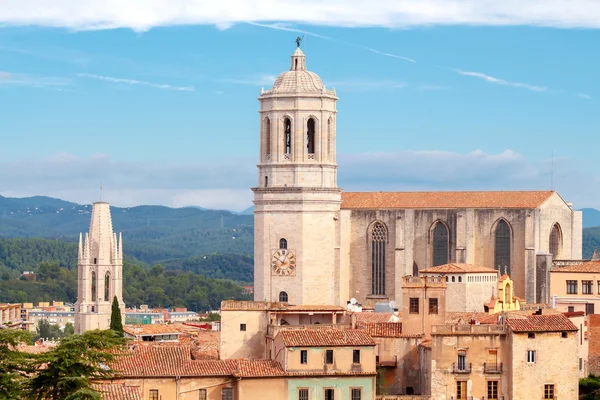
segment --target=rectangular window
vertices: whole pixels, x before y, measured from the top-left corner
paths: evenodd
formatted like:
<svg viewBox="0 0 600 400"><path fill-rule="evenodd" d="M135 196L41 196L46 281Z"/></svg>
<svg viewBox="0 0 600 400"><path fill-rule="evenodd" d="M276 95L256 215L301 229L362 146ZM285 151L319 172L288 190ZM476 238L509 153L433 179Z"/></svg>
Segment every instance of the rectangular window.
<svg viewBox="0 0 600 400"><path fill-rule="evenodd" d="M326 364L333 364L333 350L326 350L326 361L325 359Z"/></svg>
<svg viewBox="0 0 600 400"><path fill-rule="evenodd" d="M301 350L300 353L300 363L303 364L307 364L307 350Z"/></svg>
<svg viewBox="0 0 600 400"><path fill-rule="evenodd" d="M598 282L597 280L598 288L598 293L600 296L600 279Z"/></svg>
<svg viewBox="0 0 600 400"><path fill-rule="evenodd" d="M457 381L456 395L456 399L459 400L466 400L466 396L467 392L466 387L466 381Z"/></svg>
<svg viewBox="0 0 600 400"><path fill-rule="evenodd" d="M362 389L358 388L352 388L351 391L351 400L361 400L362 398Z"/></svg>
<svg viewBox="0 0 600 400"><path fill-rule="evenodd" d="M419 314L419 298L410 298L409 309L409 313L412 314Z"/></svg>
<svg viewBox="0 0 600 400"><path fill-rule="evenodd" d="M586 313L587 315L596 313L595 312L594 309L594 303L587 303L586 306Z"/></svg>
<svg viewBox="0 0 600 400"><path fill-rule="evenodd" d="M360 350L353 350L353 363L356 364L360 364Z"/></svg>
<svg viewBox="0 0 600 400"><path fill-rule="evenodd" d="M581 371L583 368L583 359L581 358L579 358L579 370Z"/></svg>
<svg viewBox="0 0 600 400"><path fill-rule="evenodd" d="M458 371L466 371L466 354L463 354L459 353L457 363Z"/></svg>
<svg viewBox="0 0 600 400"><path fill-rule="evenodd" d="M221 394L222 395L221 398L223 400L233 400L233 389L231 388L223 388Z"/></svg>
<svg viewBox="0 0 600 400"><path fill-rule="evenodd" d="M488 381L487 384L487 394L488 392L487 399L490 400L497 400L498 398L498 381Z"/></svg>
<svg viewBox="0 0 600 400"><path fill-rule="evenodd" d="M149 390L149 400L159 400L159 391L156 389L153 389Z"/></svg>
<svg viewBox="0 0 600 400"><path fill-rule="evenodd" d="M570 313L574 312L574 306L568 306L568 312L572 312Z"/></svg>
<svg viewBox="0 0 600 400"><path fill-rule="evenodd" d="M438 299L436 298L429 298L429 314L438 314Z"/></svg>
<svg viewBox="0 0 600 400"><path fill-rule="evenodd" d="M578 294L578 281L574 280L567 280L567 294Z"/></svg>
<svg viewBox="0 0 600 400"><path fill-rule="evenodd" d="M199 400L207 400L207 389L199 389Z"/></svg>
<svg viewBox="0 0 600 400"><path fill-rule="evenodd" d="M568 333L566 331L562 331L564 332L561 332L561 338L568 338Z"/></svg>
<svg viewBox="0 0 600 400"><path fill-rule="evenodd" d="M593 294L593 281L589 280L582 280L582 294Z"/></svg>
<svg viewBox="0 0 600 400"><path fill-rule="evenodd" d="M327 400L334 400L334 389L330 388L326 388L324 394L325 394L324 399Z"/></svg>
<svg viewBox="0 0 600 400"><path fill-rule="evenodd" d="M246 324L240 324L240 331L246 331Z"/></svg>
<svg viewBox="0 0 600 400"><path fill-rule="evenodd" d="M305 388L302 388L298 390L298 400L309 400L309 389Z"/></svg>
<svg viewBox="0 0 600 400"><path fill-rule="evenodd" d="M544 399L554 399L554 392L555 392L554 388L554 384L545 384L544 387Z"/></svg>
<svg viewBox="0 0 600 400"><path fill-rule="evenodd" d="M531 332L528 333L528 338L531 339L535 339L535 333Z"/></svg>
<svg viewBox="0 0 600 400"><path fill-rule="evenodd" d="M528 350L527 353L527 362L530 363L535 363L536 361L536 351L534 350Z"/></svg>

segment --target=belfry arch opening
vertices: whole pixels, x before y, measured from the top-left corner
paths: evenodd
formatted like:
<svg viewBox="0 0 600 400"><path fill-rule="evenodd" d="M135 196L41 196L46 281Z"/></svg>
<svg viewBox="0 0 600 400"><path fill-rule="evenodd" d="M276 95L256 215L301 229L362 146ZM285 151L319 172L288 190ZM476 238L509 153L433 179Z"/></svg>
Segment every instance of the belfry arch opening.
<svg viewBox="0 0 600 400"><path fill-rule="evenodd" d="M307 123L307 153L310 154L314 154L315 152L315 121L313 118L309 118L309 119Z"/></svg>
<svg viewBox="0 0 600 400"><path fill-rule="evenodd" d="M287 156L291 154L292 147L291 128L291 121L289 118L285 118L284 121L284 152Z"/></svg>

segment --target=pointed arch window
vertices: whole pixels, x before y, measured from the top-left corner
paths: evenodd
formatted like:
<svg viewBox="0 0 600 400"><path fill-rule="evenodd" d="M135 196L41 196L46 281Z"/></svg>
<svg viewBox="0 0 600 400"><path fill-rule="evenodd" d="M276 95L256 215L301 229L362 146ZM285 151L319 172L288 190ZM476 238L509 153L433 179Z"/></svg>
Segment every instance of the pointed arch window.
<svg viewBox="0 0 600 400"><path fill-rule="evenodd" d="M105 274L104 291L104 301L109 301L110 299L110 275L108 272Z"/></svg>
<svg viewBox="0 0 600 400"><path fill-rule="evenodd" d="M310 154L314 154L315 152L315 122L314 118L309 118L308 122L307 123L307 153Z"/></svg>
<svg viewBox="0 0 600 400"><path fill-rule="evenodd" d="M443 222L439 221L435 225L432 234L432 250L433 266L443 265L449 263L449 234L447 226Z"/></svg>
<svg viewBox="0 0 600 400"><path fill-rule="evenodd" d="M291 121L289 118L285 118L284 121L284 152L287 156L291 154L292 145L291 130Z"/></svg>
<svg viewBox="0 0 600 400"><path fill-rule="evenodd" d="M279 294L279 302L283 302L287 303L288 301L288 296L287 292L283 291L282 290Z"/></svg>
<svg viewBox="0 0 600 400"><path fill-rule="evenodd" d="M558 223L553 225L550 235L549 244L549 251L552 255L552 259L556 259L560 256L562 244L562 234L560 226Z"/></svg>
<svg viewBox="0 0 600 400"><path fill-rule="evenodd" d="M385 295L385 259L387 236L387 230L382 223L377 222L373 225L370 236L371 236L371 252L372 274L372 295Z"/></svg>
<svg viewBox="0 0 600 400"><path fill-rule="evenodd" d="M511 230L509 225L505 220L501 219L497 224L494 233L494 267L499 270L501 274L505 271L506 274L510 275L511 271Z"/></svg>
<svg viewBox="0 0 600 400"><path fill-rule="evenodd" d="M92 272L91 277L91 300L95 302L97 299L97 284L96 273L94 272Z"/></svg>
<svg viewBox="0 0 600 400"><path fill-rule="evenodd" d="M271 151L271 125L269 117L265 118L265 143L266 155L270 157Z"/></svg>
<svg viewBox="0 0 600 400"><path fill-rule="evenodd" d="M287 249L287 240L285 238L281 238L279 242L279 249Z"/></svg>
<svg viewBox="0 0 600 400"><path fill-rule="evenodd" d="M331 152L332 134L331 126L332 124L332 120L333 119L329 118L327 124L327 159L329 160L331 156Z"/></svg>

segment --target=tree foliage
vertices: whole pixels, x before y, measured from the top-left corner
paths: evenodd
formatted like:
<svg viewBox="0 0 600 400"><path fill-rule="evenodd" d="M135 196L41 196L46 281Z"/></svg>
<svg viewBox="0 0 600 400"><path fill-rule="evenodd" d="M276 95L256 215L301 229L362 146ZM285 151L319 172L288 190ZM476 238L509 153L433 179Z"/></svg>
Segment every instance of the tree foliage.
<svg viewBox="0 0 600 400"><path fill-rule="evenodd" d="M121 311L120 309L118 300L116 296L114 296L112 304L111 314L110 329L115 332L122 337L124 336Z"/></svg>
<svg viewBox="0 0 600 400"><path fill-rule="evenodd" d="M95 379L107 379L113 377L114 373L106 366L114 360L118 353L115 349L123 346L125 340L116 333L110 330L105 331L93 330L83 334L64 337L57 346L46 352L39 355L35 361L35 374L26 384L27 398L39 400L92 399L101 399L100 395L91 387L91 381Z"/></svg>
<svg viewBox="0 0 600 400"><path fill-rule="evenodd" d="M16 350L16 346L22 343L31 341L31 334L20 330L6 329L0 329L0 399L13 399L20 398L21 389L26 380L29 370L28 366L31 360L31 355Z"/></svg>

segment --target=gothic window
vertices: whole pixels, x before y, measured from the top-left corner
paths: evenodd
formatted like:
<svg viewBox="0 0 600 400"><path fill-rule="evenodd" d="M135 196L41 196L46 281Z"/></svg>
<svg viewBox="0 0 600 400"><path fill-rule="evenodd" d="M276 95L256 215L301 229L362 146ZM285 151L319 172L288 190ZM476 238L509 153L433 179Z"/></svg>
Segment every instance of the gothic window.
<svg viewBox="0 0 600 400"><path fill-rule="evenodd" d="M279 302L288 302L288 296L287 292L283 291L282 290L279 294Z"/></svg>
<svg viewBox="0 0 600 400"><path fill-rule="evenodd" d="M268 187L268 176L265 176L265 187Z"/></svg>
<svg viewBox="0 0 600 400"><path fill-rule="evenodd" d="M279 248L282 249L287 249L287 240L285 238L281 238L279 242Z"/></svg>
<svg viewBox="0 0 600 400"><path fill-rule="evenodd" d="M562 242L562 235L560 227L557 222L552 228L550 236L549 245L549 252L553 255L553 259L557 259L560 255Z"/></svg>
<svg viewBox="0 0 600 400"><path fill-rule="evenodd" d="M271 128L270 119L266 117L265 122L265 142L266 154L269 155L271 154Z"/></svg>
<svg viewBox="0 0 600 400"><path fill-rule="evenodd" d="M503 273L505 268L507 274L510 275L511 265L511 231L509 225L505 220L501 219L497 223L494 234L495 238L494 245L494 267Z"/></svg>
<svg viewBox="0 0 600 400"><path fill-rule="evenodd" d="M332 119L330 118L329 117L327 124L327 157L328 161L330 159L331 151L331 147L332 139L331 135L332 135L331 127L332 123Z"/></svg>
<svg viewBox="0 0 600 400"><path fill-rule="evenodd" d="M504 302L505 304L509 304L512 303L512 297L511 288L510 284L507 284L504 289Z"/></svg>
<svg viewBox="0 0 600 400"><path fill-rule="evenodd" d="M415 262L413 262L413 271L412 273L414 277L415 275L415 277L419 275L419 268L417 263Z"/></svg>
<svg viewBox="0 0 600 400"><path fill-rule="evenodd" d="M289 118L285 118L284 123L284 153L288 155L292 154L291 153L292 142L291 135L291 122Z"/></svg>
<svg viewBox="0 0 600 400"><path fill-rule="evenodd" d="M372 228L371 233L371 250L372 272L372 295L385 295L385 256L387 236L387 232L385 227L382 223L376 222Z"/></svg>
<svg viewBox="0 0 600 400"><path fill-rule="evenodd" d="M92 301L96 301L97 296L97 290L96 273L94 272L92 272L91 279L91 299Z"/></svg>
<svg viewBox="0 0 600 400"><path fill-rule="evenodd" d="M433 266L443 265L449 263L449 234L448 229L444 223L438 221L435 225L432 233L433 239L432 253L433 259Z"/></svg>
<svg viewBox="0 0 600 400"><path fill-rule="evenodd" d="M107 272L105 276L104 289L104 301L109 301L110 297L110 274Z"/></svg>
<svg viewBox="0 0 600 400"><path fill-rule="evenodd" d="M307 153L310 154L314 154L315 152L315 121L313 118L309 118L309 119L307 123Z"/></svg>

